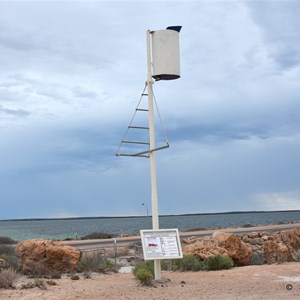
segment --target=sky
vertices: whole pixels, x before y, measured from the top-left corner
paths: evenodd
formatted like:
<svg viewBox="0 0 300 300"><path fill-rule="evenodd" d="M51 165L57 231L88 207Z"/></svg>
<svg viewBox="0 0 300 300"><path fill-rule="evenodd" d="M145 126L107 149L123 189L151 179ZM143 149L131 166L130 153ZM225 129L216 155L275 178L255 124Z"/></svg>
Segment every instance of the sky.
<svg viewBox="0 0 300 300"><path fill-rule="evenodd" d="M264 210L300 210L300 1L0 1L0 219L144 215L151 210L150 161L146 158L116 157L115 154L137 105L147 77L146 30L161 30L172 25L181 25L180 40L180 58L181 78L176 80L154 82L154 93L171 148L156 152L159 214L174 214ZM161 136L160 127L156 126L157 138Z"/></svg>

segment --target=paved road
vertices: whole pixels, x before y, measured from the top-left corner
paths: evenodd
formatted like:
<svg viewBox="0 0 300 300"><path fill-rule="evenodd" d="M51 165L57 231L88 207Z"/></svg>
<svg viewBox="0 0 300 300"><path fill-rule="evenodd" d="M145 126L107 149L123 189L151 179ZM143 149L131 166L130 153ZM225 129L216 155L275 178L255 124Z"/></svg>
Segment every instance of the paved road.
<svg viewBox="0 0 300 300"><path fill-rule="evenodd" d="M117 237L114 239L104 239L98 240L100 239L90 240L82 240L64 241L63 243L74 247L80 250L84 250L100 248L105 248L114 247L115 242L118 247L123 246L127 246L139 243L141 241L139 236L132 236L130 237ZM223 231L238 234L245 234L253 232L263 232L261 231L270 232L293 229L293 228L300 227L300 223L295 223L291 224L269 225L264 226L241 228L232 228L222 229ZM210 236L215 230L201 230L203 231L180 232L180 238L186 238L194 236L197 237Z"/></svg>

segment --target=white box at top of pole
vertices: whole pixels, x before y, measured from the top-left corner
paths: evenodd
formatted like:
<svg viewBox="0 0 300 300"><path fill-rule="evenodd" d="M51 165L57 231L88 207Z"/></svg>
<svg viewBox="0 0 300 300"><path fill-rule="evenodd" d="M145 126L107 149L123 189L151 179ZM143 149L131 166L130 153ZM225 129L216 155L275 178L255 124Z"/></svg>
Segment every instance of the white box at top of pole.
<svg viewBox="0 0 300 300"><path fill-rule="evenodd" d="M172 30L165 30L151 31L152 37L152 53L153 77L157 80L167 80L178 79L180 76L180 61L179 38L179 32Z"/></svg>

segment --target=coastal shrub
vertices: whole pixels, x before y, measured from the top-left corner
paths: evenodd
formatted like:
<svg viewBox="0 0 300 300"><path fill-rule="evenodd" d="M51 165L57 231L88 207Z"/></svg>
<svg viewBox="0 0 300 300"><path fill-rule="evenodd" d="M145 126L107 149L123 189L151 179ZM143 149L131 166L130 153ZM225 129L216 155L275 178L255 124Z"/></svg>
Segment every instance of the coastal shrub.
<svg viewBox="0 0 300 300"><path fill-rule="evenodd" d="M144 269L152 273L153 276L154 274L154 262L152 261L147 261L143 262L137 263L133 269L133 273L136 278L136 276L137 272L141 269Z"/></svg>
<svg viewBox="0 0 300 300"><path fill-rule="evenodd" d="M260 265L264 264L265 260L265 256L264 253L260 252L254 252L253 254L252 252L251 259L251 264L254 265Z"/></svg>
<svg viewBox="0 0 300 300"><path fill-rule="evenodd" d="M107 259L105 259L102 255L98 253L99 254L90 255L86 255L82 257L81 258L77 265L77 271L80 272L98 272L102 273L111 272L115 272L118 270L119 266L115 264L111 261Z"/></svg>
<svg viewBox="0 0 300 300"><path fill-rule="evenodd" d="M0 236L0 245L4 245L2 244L8 245L15 244L18 242L14 240L9 237L4 237Z"/></svg>
<svg viewBox="0 0 300 300"><path fill-rule="evenodd" d="M133 269L133 273L136 279L142 283L144 285L151 285L152 281L154 277L154 262L152 261L148 261L144 262L141 262L135 265L135 266Z"/></svg>
<svg viewBox="0 0 300 300"><path fill-rule="evenodd" d="M17 273L14 268L9 268L0 271L0 288L7 289L7 288L11 288L13 287L13 283L17 277Z"/></svg>
<svg viewBox="0 0 300 300"><path fill-rule="evenodd" d="M94 239L107 239L115 237L116 235L110 233L100 232L93 232L91 233L86 235L82 237L81 236L81 240Z"/></svg>
<svg viewBox="0 0 300 300"><path fill-rule="evenodd" d="M216 270L229 269L233 267L234 265L234 263L232 259L228 256L213 256L215 257L210 257L206 259L203 261L204 267L207 270Z"/></svg>
<svg viewBox="0 0 300 300"><path fill-rule="evenodd" d="M29 282L25 284L24 283L21 287L21 289L28 289L37 288L35 287L42 289L42 290L46 290L47 288L44 281L45 280L39 279L36 278L33 282ZM48 285L56 285L51 283Z"/></svg>
<svg viewBox="0 0 300 300"><path fill-rule="evenodd" d="M150 271L146 269L140 268L142 269L137 270L135 274L135 278L141 282L141 284L146 285L151 285L154 277L151 271Z"/></svg>
<svg viewBox="0 0 300 300"><path fill-rule="evenodd" d="M182 259L179 259L173 260L172 266L174 270L185 271L197 271L202 270L204 269L204 265L203 261L201 261L195 256L191 254L187 255L184 255Z"/></svg>
<svg viewBox="0 0 300 300"><path fill-rule="evenodd" d="M17 268L17 259L15 251L15 246L13 245L0 245L0 259L3 259L8 263L9 267L16 268Z"/></svg>

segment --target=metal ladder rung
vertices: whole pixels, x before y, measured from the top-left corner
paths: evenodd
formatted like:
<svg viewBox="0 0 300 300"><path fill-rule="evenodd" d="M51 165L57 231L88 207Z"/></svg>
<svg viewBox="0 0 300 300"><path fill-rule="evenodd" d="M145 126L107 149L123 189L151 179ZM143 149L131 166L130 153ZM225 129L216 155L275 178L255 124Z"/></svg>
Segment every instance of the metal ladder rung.
<svg viewBox="0 0 300 300"><path fill-rule="evenodd" d="M149 158L149 155L145 155L133 154L124 154L118 153L114 155L119 156L124 156L129 157L127 156L132 157L142 157Z"/></svg>
<svg viewBox="0 0 300 300"><path fill-rule="evenodd" d="M128 128L135 129L145 129L149 130L149 127L137 126L128 126Z"/></svg>
<svg viewBox="0 0 300 300"><path fill-rule="evenodd" d="M150 145L150 143L148 142L143 142L135 141L131 141L123 140L122 143L137 144Z"/></svg>
<svg viewBox="0 0 300 300"><path fill-rule="evenodd" d="M143 111L148 112L149 110L148 109L144 109L136 108L136 111Z"/></svg>

